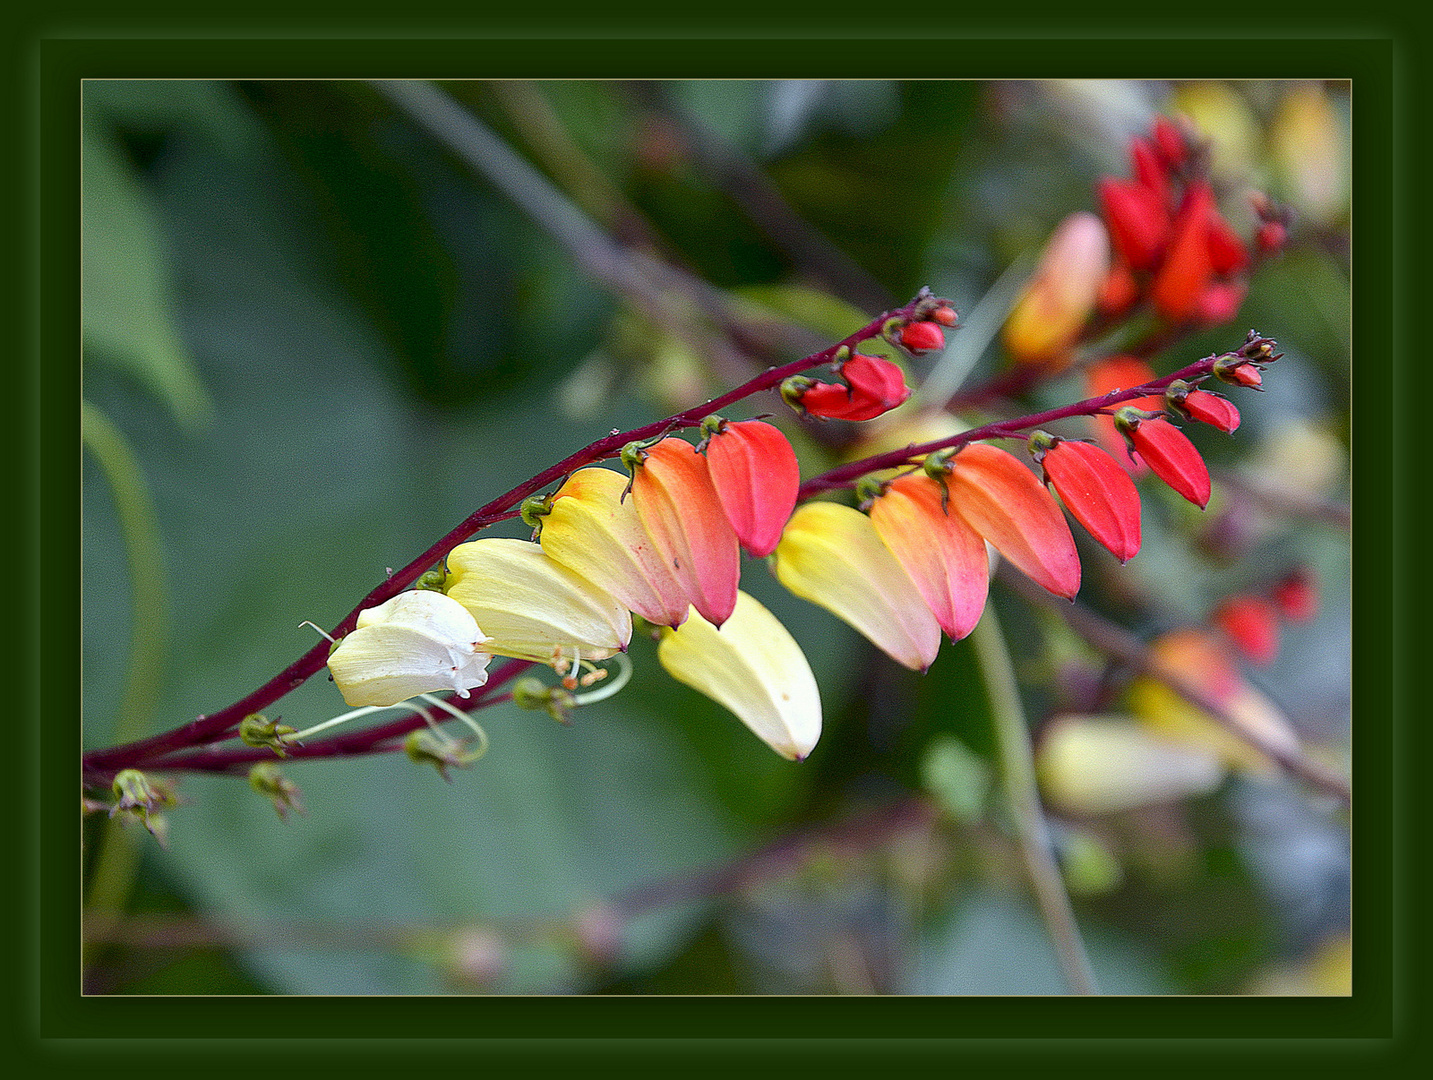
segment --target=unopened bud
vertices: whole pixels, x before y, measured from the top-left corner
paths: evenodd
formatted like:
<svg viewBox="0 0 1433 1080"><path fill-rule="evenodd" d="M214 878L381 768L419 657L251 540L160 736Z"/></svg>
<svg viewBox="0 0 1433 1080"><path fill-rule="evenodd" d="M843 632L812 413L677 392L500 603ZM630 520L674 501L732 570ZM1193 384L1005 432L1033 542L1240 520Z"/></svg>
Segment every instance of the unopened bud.
<svg viewBox="0 0 1433 1080"><path fill-rule="evenodd" d="M239 737L246 745L254 747L266 747L274 751L281 758L287 756L288 747L292 744L292 738L298 730L289 725L279 723L277 718L271 721L261 714L253 713L244 717L238 728Z"/></svg>
<svg viewBox="0 0 1433 1080"><path fill-rule="evenodd" d="M271 800L281 820L286 820L290 810L300 814L305 813L300 791L296 784L286 778L273 762L258 762L250 770L248 778L251 786L255 791Z"/></svg>

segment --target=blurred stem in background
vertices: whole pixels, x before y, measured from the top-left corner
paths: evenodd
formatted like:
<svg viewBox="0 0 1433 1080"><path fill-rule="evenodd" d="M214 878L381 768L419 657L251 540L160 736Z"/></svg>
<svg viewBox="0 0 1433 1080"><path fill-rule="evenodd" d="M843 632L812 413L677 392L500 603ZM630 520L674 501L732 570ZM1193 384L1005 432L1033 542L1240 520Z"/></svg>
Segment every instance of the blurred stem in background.
<svg viewBox="0 0 1433 1080"><path fill-rule="evenodd" d="M993 608L990 604L970 636L987 693L995 731L999 769L1014 821L1023 860L1066 981L1072 993L1095 995L1098 991L1061 874L1054 859L1052 844L1038 795L1030 737L1009 652Z"/></svg>
<svg viewBox="0 0 1433 1080"><path fill-rule="evenodd" d="M128 563L132 608L130 652L125 689L114 727L114 739L120 743L141 737L154 710L162 682L168 623L168 598L164 580L163 555L157 517L150 493L137 459L127 440L100 409L87 401L81 401L81 439L103 471L112 492ZM140 849L118 819L107 821L98 857L91 874L87 908L93 911L116 912L123 909L139 864ZM93 958L86 949L86 963Z"/></svg>

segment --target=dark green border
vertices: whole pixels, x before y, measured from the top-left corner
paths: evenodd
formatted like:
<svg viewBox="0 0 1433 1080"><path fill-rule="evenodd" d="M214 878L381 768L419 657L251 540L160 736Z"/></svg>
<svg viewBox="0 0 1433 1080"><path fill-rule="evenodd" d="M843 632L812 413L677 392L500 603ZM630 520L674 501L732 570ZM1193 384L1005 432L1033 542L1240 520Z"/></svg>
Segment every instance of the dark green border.
<svg viewBox="0 0 1433 1080"><path fill-rule="evenodd" d="M1407 466L1390 471L1385 455L1355 455L1357 784L1355 903L1355 996L1350 999L593 999L305 999L288 1004L269 1000L78 998L74 775L78 706L73 667L77 556L77 226L78 80L83 77L373 77L394 76L900 77L1157 76L1341 77L1354 79L1358 366L1355 432L1385 434L1387 401L1409 407L1397 388L1402 339L1393 336L1394 254L1409 266L1409 244L1395 249L1394 213L1409 213L1409 199L1395 205L1390 147L1409 144L1411 57L1387 27L1345 28L1337 39L1261 40L1193 39L982 40L960 13L925 12L884 27L885 41L732 41L519 39L525 30L515 25L499 48L447 34L440 40L208 40L26 39L39 55L41 185L28 202L42 213L43 242L32 254L43 293L43 395L35 415L41 470L33 504L45 535L37 555L46 592L40 628L44 706L19 716L41 719L43 798L38 801L44 859L37 861L44 902L26 923L40 926L34 1000L43 1039L89 1039L94 1053L195 1049L210 1063L236 1033L261 1039L299 1037L281 1053L301 1058L314 1037L421 1037L434 1050L454 1036L486 1039L473 1064L535 1049L597 1057L595 1045L549 1041L599 1039L613 1052L642 1037L722 1039L727 1053L743 1038L812 1037L818 1043L786 1048L812 1061L823 1047L849 1060L944 1055L970 1059L1111 1049L1108 1041L1139 1032L1142 1041L1117 1044L1125 1054L1148 1048L1170 1066L1168 1046L1143 1040L1181 1039L1180 1055L1195 1061L1229 1049L1228 1038L1250 1039L1239 1050L1330 1063L1332 1053L1359 1067L1411 1036L1411 963L1392 967L1393 939L1405 942L1411 922L1389 889L1395 842L1407 856L1413 748L1392 666L1408 638L1392 634L1388 607L1401 543L1386 539L1407 521L1393 512ZM219 1043L157 1042L174 1032ZM817 15L788 31L811 36ZM649 1055L662 1057L667 1044L645 1043ZM581 34L585 27L566 21L561 32ZM381 1042L359 1047L377 1059Z"/></svg>

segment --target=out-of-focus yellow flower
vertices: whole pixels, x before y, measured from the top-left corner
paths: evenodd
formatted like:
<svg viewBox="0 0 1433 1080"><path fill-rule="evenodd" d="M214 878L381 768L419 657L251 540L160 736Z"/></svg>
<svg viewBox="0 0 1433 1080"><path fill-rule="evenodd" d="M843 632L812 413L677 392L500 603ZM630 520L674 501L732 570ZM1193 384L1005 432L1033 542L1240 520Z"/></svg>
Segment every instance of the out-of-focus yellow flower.
<svg viewBox="0 0 1433 1080"><path fill-rule="evenodd" d="M629 610L605 590L547 556L538 544L509 538L486 538L458 546L448 555L447 595L462 605L491 634L484 646L493 654L549 663L558 658L604 659L626 649L632 632Z"/></svg>
<svg viewBox="0 0 1433 1080"><path fill-rule="evenodd" d="M816 681L802 650L782 624L764 606L744 592L739 592L733 613L719 630L693 610L678 630L664 629L658 648L658 660L673 677L725 706L779 755L792 760L803 760L815 746L821 731L821 705Z"/></svg>
<svg viewBox="0 0 1433 1080"><path fill-rule="evenodd" d="M467 698L471 689L485 684L491 652L479 650L488 640L471 613L455 600L431 590L407 591L359 614L355 630L344 637L328 658L328 666L339 691L350 706L392 706L415 695L450 689Z"/></svg>
<svg viewBox="0 0 1433 1080"><path fill-rule="evenodd" d="M1021 363L1046 365L1055 370L1067 366L1071 358L1069 350L1090 318L1111 267L1110 240L1103 221L1093 214L1082 210L1066 217L1051 235L1033 275L1015 303L1003 329L1003 341L1008 352Z"/></svg>
<svg viewBox="0 0 1433 1080"><path fill-rule="evenodd" d="M686 592L639 519L630 495L623 500L629 477L609 469L594 467L576 470L553 497L550 509L541 519L539 541L544 551L553 559L612 594L618 600L653 625L675 627L685 619L691 603Z"/></svg>
<svg viewBox="0 0 1433 1080"><path fill-rule="evenodd" d="M941 629L910 577L882 541L869 517L848 506L829 502L810 502L797 507L773 556L777 579L790 591L833 612L901 664L922 672L933 662L939 650Z"/></svg>
<svg viewBox="0 0 1433 1080"><path fill-rule="evenodd" d="M1150 731L1129 718L1110 716L1068 716L1055 720L1041 738L1036 754L1037 773L1046 801L1064 812L1080 815L1101 815L1162 803L1215 790L1226 773L1217 753Z"/></svg>
<svg viewBox="0 0 1433 1080"><path fill-rule="evenodd" d="M1345 208L1348 193L1343 128L1326 90L1318 84L1294 86L1283 96L1270 128L1271 152L1285 198L1303 216L1325 225L1336 222Z"/></svg>
<svg viewBox="0 0 1433 1080"><path fill-rule="evenodd" d="M1262 139L1258 122L1247 100L1226 83L1212 81L1200 81L1180 85L1174 91L1173 102L1177 110L1192 120L1198 131L1210 140L1212 165L1215 171L1226 176L1248 178L1254 164L1259 161Z"/></svg>

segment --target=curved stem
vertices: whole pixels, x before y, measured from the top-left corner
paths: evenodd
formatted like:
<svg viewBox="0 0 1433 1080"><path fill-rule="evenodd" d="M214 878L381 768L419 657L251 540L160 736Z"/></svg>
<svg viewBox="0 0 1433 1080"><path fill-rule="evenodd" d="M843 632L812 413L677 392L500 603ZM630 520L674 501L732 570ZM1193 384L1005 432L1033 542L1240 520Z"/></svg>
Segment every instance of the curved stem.
<svg viewBox="0 0 1433 1080"><path fill-rule="evenodd" d="M989 606L970 636L987 691L992 714L1003 782L1016 827L1021 852L1034 892L1070 991L1079 995L1098 993L1065 886L1052 852L1052 844L1039 799L1029 734L1009 653L994 612Z"/></svg>

